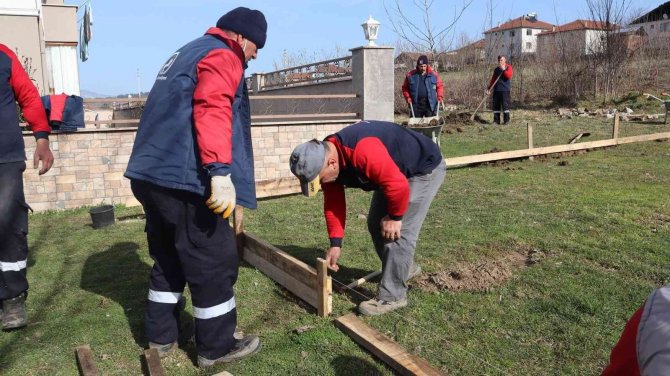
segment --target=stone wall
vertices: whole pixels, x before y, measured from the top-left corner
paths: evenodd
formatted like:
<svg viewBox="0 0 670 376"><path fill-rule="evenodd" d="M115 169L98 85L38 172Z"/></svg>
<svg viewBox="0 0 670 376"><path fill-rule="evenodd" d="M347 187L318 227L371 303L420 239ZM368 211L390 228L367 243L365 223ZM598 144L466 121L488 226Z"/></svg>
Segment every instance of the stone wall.
<svg viewBox="0 0 670 376"><path fill-rule="evenodd" d="M129 180L123 177L132 148L136 132L134 128L120 129L84 129L74 133L55 133L50 136L51 145L55 160L54 167L42 177L32 167L32 158L35 146L35 140L31 134L25 132L24 137L28 159L24 177L26 200L35 211L56 210L98 205L103 203L137 205L130 189ZM338 131L351 122L321 121L319 122L259 123L252 125L256 182L293 177L287 166L291 150L298 144L313 138L321 139L330 134Z"/></svg>

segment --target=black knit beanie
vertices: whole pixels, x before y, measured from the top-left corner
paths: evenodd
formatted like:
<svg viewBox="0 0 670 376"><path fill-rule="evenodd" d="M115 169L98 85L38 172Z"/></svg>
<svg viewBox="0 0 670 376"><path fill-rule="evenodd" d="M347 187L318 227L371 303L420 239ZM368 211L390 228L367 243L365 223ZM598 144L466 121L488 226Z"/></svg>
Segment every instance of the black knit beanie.
<svg viewBox="0 0 670 376"><path fill-rule="evenodd" d="M428 59L426 55L420 55L417 61L417 66L419 65L428 64Z"/></svg>
<svg viewBox="0 0 670 376"><path fill-rule="evenodd" d="M260 49L264 47L266 41L267 23L264 14L258 10L254 10L244 7L238 7L223 15L218 21L216 25L219 29L228 30L240 34L254 43Z"/></svg>

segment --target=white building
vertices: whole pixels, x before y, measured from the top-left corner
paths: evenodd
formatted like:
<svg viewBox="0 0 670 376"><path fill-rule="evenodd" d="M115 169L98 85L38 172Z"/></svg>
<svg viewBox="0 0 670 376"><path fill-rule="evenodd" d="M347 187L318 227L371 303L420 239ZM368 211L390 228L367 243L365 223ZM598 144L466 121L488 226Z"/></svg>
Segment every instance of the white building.
<svg viewBox="0 0 670 376"><path fill-rule="evenodd" d="M565 55L574 57L588 55L602 51L603 43L607 28L604 24L598 21L588 20L575 20L575 21L562 25L554 27L551 30L542 32L537 35L537 56L540 58L549 58L564 53Z"/></svg>
<svg viewBox="0 0 670 376"><path fill-rule="evenodd" d="M639 30L641 27L650 40L657 37L670 35L670 1L668 1L642 16L633 21L629 25L629 29Z"/></svg>
<svg viewBox="0 0 670 376"><path fill-rule="evenodd" d="M535 13L530 13L497 26L484 32L487 58L496 60L498 55L504 55L512 58L520 56L523 54L532 54L536 52L537 48L537 35L544 31L551 30L553 25L545 22L539 21Z"/></svg>
<svg viewBox="0 0 670 376"><path fill-rule="evenodd" d="M16 53L36 85L41 95L66 93L80 95L77 47L78 43L77 22L77 5L65 5L63 0L0 0L0 42Z"/></svg>

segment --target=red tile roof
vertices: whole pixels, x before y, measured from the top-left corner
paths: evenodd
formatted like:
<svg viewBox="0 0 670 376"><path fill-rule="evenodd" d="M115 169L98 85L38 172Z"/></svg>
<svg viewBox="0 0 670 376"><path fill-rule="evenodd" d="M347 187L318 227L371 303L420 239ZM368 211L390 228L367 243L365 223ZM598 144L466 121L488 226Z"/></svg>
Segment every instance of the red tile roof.
<svg viewBox="0 0 670 376"><path fill-rule="evenodd" d="M495 32L512 29L523 28L529 28L538 29L551 30L554 25L544 22L538 20L534 20L530 19L525 16L521 16L521 17L514 19L502 24L497 27L487 30L484 34L488 33Z"/></svg>
<svg viewBox="0 0 670 376"><path fill-rule="evenodd" d="M551 30L545 31L537 35L545 35L557 33L562 32L574 31L579 30L607 30L608 28L605 23L599 21L587 20L575 20L575 21L562 25L556 27ZM610 25L609 28L616 28L616 25Z"/></svg>

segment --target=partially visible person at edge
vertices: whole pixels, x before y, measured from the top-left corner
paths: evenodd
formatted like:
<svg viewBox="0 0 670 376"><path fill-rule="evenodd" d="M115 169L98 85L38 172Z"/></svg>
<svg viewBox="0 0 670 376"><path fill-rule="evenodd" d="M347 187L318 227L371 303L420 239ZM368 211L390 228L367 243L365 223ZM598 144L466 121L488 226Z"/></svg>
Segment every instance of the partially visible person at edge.
<svg viewBox="0 0 670 376"><path fill-rule="evenodd" d="M7 46L0 44L0 314L3 330L20 328L27 325L27 315L25 305L28 290L27 269L28 246L27 242L28 226L28 213L29 207L25 200L23 185L23 173L26 167L26 153L16 103L20 106L23 116L30 127L36 140L36 147L33 157L33 168L38 168L41 161L39 175L43 175L52 167L54 158L50 149L48 137L51 131L38 91L16 56Z"/></svg>
<svg viewBox="0 0 670 376"><path fill-rule="evenodd" d="M263 12L239 6L225 14L202 36L185 45L170 56L160 70L147 100L125 176L131 180L131 189L146 213L146 230L150 255L154 261L150 277L145 329L150 348L157 348L160 355L165 357L178 344L179 340L190 336L179 321L180 311L184 309L183 289L188 284L192 299L198 366L205 367L233 361L258 352L261 347L259 337L252 335L242 336L236 329L236 304L233 288L238 275L238 257L235 237L229 225L229 217L237 204L253 209L256 205L249 102L244 74L248 63L266 43L267 24Z"/></svg>
<svg viewBox="0 0 670 376"><path fill-rule="evenodd" d="M609 364L604 370L601 376L670 375L670 284L661 288L654 290L643 304L632 316L627 323L618 342L612 350Z"/></svg>
<svg viewBox="0 0 670 376"><path fill-rule="evenodd" d="M431 117L437 115L438 107L438 103L443 103L443 83L439 76L428 63L428 59L426 55L421 55L417 60L416 68L410 71L406 76L402 89L403 95L413 110L413 117Z"/></svg>
<svg viewBox="0 0 670 376"><path fill-rule="evenodd" d="M446 167L439 148L431 139L419 133L389 122L379 121L363 121L347 127L321 141L314 140L301 144L294 149L290 158L290 168L293 174L300 179L303 195L312 196L322 187L324 197L324 212L330 243L326 256L329 268L336 271L340 268L337 264L343 243L346 215L345 187L374 191L366 223L376 251L382 263L382 277L376 298L360 303L358 310L363 315L380 315L407 306L408 280L419 274L421 269L414 259L419 233L431 203L445 178Z"/></svg>
<svg viewBox="0 0 670 376"><path fill-rule="evenodd" d="M501 55L498 58L498 66L494 69L492 77L487 88L486 94L490 95L493 88L492 108L495 124L500 124L500 114L502 109L503 115L503 121L505 125L509 124L510 118L510 108L511 98L510 94L511 90L511 81L513 74L513 69L512 65L507 63L505 56Z"/></svg>

